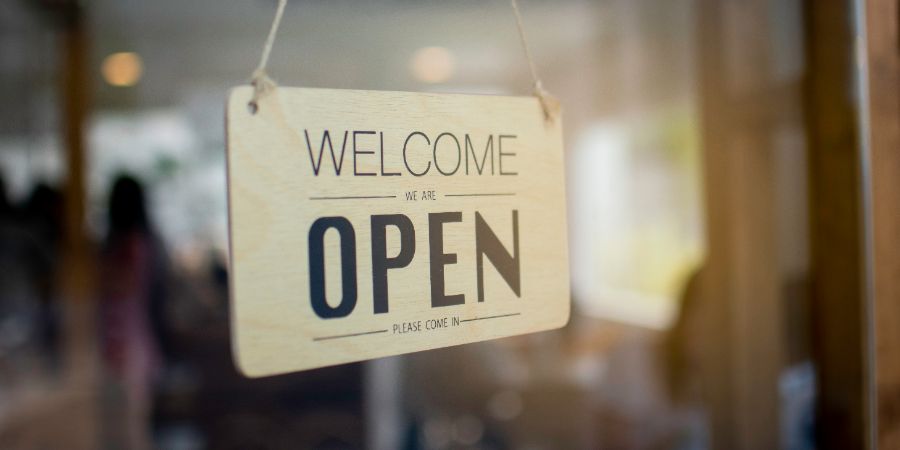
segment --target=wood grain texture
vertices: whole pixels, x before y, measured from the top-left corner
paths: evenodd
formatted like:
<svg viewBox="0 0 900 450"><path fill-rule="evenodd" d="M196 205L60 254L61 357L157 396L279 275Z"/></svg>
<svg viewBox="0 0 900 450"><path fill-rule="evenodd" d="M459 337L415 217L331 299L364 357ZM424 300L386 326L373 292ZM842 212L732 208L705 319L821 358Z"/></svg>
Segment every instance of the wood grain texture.
<svg viewBox="0 0 900 450"><path fill-rule="evenodd" d="M869 448L900 449L900 206L900 111L900 59L898 18L900 10L897 0L866 0L864 11L867 67L866 80L868 90L863 107L868 111L868 186L871 202L866 232L870 234L870 249L871 307L869 327L874 328L870 335L874 349L874 363L871 369L870 382L874 390L874 416L869 420L876 425Z"/></svg>
<svg viewBox="0 0 900 450"><path fill-rule="evenodd" d="M281 87L261 99L257 114L249 113L250 86L233 89L227 105L228 173L233 347L239 368L249 376L263 376L510 336L561 327L568 321L570 297L561 120L545 121L536 98L314 89ZM354 229L357 302L349 316L322 319L312 307L309 243L312 224L321 217L345 217ZM374 312L372 215L404 214L413 223L415 252L408 266L388 270L388 312ZM510 255L514 255L514 210L518 222L520 297L487 256L483 261L484 302L477 300L476 211ZM429 213L459 212L461 221L442 224L442 253L456 255L457 261L443 266L444 294L464 294L464 304L432 307L432 265L435 228L429 226ZM336 230L330 229L324 233L325 289L328 305L335 308L342 299L340 243ZM467 134L480 160L491 135L494 173L477 173L472 155L465 156ZM400 229L388 226L386 237L387 258L401 254ZM326 148L316 175L314 168L326 129L329 133L336 157ZM398 334L395 327L419 321L422 330ZM428 319L445 319L450 326L426 331ZM516 175L499 175L501 134L504 172ZM339 176L334 161L343 162ZM408 137L406 161L402 150ZM415 190L417 200L405 197Z"/></svg>
<svg viewBox="0 0 900 450"><path fill-rule="evenodd" d="M779 380L786 363L786 306L788 298L784 287L792 280L799 264L789 264L803 234L792 231L798 214L783 214L781 201L797 198L797 191L783 180L797 176L795 166L785 165L785 153L797 151L778 138L800 127L799 82L791 77L776 78L774 49L786 44L775 32L776 3L703 0L698 4L697 44L705 216L707 258L698 277L696 299L681 312L697 316L699 334L705 337L698 346L697 371L704 403L709 409L710 449L778 449L781 435Z"/></svg>

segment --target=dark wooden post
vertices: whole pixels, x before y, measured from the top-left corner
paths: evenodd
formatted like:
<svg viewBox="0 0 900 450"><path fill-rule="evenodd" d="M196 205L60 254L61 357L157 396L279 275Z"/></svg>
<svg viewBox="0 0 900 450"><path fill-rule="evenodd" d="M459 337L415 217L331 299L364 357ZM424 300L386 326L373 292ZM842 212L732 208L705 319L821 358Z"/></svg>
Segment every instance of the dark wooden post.
<svg viewBox="0 0 900 450"><path fill-rule="evenodd" d="M853 73L855 66L852 1L846 0L819 0L805 3L807 73L805 91L805 111L808 145L810 216L812 352L817 371L817 444L824 449L864 448L865 443L864 420L865 309L863 275L862 194L860 168L861 142L859 138L857 110L854 106Z"/></svg>
<svg viewBox="0 0 900 450"><path fill-rule="evenodd" d="M67 172L64 184L64 233L65 237L62 278L62 293L65 304L65 356L70 375L90 377L93 364L94 333L92 300L93 256L85 227L86 195L86 182L85 127L89 106L89 38L80 1L50 2L42 5L61 22L60 44L61 58L60 84L62 131Z"/></svg>

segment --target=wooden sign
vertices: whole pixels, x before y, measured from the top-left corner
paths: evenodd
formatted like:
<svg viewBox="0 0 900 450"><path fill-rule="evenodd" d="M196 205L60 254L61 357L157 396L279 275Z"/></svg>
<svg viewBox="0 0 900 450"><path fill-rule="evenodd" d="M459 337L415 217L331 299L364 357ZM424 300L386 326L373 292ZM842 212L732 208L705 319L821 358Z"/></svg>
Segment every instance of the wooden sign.
<svg viewBox="0 0 900 450"><path fill-rule="evenodd" d="M279 88L263 96L255 114L248 107L253 88L240 86L231 93L227 108L228 169L231 263L231 309L233 344L239 368L248 376L263 376L510 336L561 327L568 321L570 300L563 154L560 119L546 121L537 98L290 88Z"/></svg>

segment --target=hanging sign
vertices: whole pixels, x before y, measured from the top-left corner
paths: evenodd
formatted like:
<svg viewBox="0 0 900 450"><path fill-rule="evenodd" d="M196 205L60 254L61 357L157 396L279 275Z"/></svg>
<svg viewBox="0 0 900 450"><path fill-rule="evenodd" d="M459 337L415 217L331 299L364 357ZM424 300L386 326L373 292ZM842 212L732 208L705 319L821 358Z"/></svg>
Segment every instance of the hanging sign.
<svg viewBox="0 0 900 450"><path fill-rule="evenodd" d="M546 121L538 98L292 88L280 87L259 98L258 108L248 108L254 89L240 86L231 93L227 106L228 186L230 223L232 332L237 364L247 376L270 375L480 341L561 327L569 318L569 282L563 153L560 118Z"/></svg>

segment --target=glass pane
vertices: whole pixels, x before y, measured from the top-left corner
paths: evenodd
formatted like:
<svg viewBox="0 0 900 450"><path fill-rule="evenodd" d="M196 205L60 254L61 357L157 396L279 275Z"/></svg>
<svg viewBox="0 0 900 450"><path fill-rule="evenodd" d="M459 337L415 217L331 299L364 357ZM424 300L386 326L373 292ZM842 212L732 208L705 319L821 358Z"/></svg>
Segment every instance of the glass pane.
<svg viewBox="0 0 900 450"><path fill-rule="evenodd" d="M157 0L152 2L93 0L0 3L0 337L0 448L160 448L591 449L811 448L827 414L813 409L830 360L815 352L830 342L813 269L823 258L823 239L812 230L847 221L815 209L836 197L815 197L832 179L815 157L823 132L811 123L812 99L853 93L812 89L814 27L804 21L822 8L800 2L730 2L714 0L523 0L520 9L542 84L563 103L572 298L572 320L559 330L260 379L245 379L236 370L231 357L224 105L230 88L248 82L276 7L273 0L234 2ZM289 1L267 71L283 86L516 95L532 94L531 78L508 2L367 0ZM834 71L852 69L850 57Z"/></svg>

